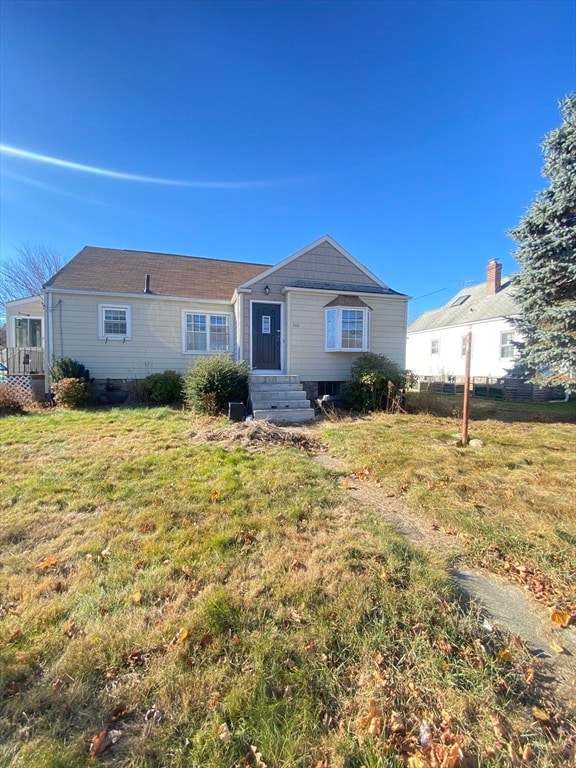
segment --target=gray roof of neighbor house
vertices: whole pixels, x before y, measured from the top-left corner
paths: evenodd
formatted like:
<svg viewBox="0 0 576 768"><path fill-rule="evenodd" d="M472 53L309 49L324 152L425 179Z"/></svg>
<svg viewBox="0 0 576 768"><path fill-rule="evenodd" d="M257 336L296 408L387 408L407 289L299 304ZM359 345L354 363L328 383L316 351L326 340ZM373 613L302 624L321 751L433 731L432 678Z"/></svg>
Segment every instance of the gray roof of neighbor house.
<svg viewBox="0 0 576 768"><path fill-rule="evenodd" d="M114 249L86 246L45 284L45 288L120 293L145 294L146 279L149 274L149 295L222 300L229 301L238 286L268 269L270 265L248 263L159 253Z"/></svg>
<svg viewBox="0 0 576 768"><path fill-rule="evenodd" d="M466 287L462 289L442 308L425 312L408 327L408 333L422 332L451 326L462 325L503 317L509 317L519 314L519 309L513 298L513 276L502 277L500 290L494 294L487 294L487 283Z"/></svg>

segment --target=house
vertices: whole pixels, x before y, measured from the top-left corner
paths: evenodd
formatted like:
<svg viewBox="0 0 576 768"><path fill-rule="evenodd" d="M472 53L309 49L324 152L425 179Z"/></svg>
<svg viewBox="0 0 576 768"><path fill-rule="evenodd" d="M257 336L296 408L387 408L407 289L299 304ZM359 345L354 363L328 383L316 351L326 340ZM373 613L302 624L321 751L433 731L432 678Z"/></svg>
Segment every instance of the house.
<svg viewBox="0 0 576 768"><path fill-rule="evenodd" d="M391 289L327 235L273 266L260 264L86 246L45 284L42 298L43 311L39 313L40 299L35 298L7 304L8 347L42 340L45 371L55 357L72 357L85 365L102 393L125 392L131 381L168 369L186 372L201 355L228 354L247 363L251 370L251 394L255 415L270 416L281 411L295 420L310 416L310 401L320 396L338 394L340 384L349 378L351 362L363 351L383 353L404 368L406 338L407 296ZM25 337L21 318L40 319L40 326L30 323Z"/></svg>
<svg viewBox="0 0 576 768"><path fill-rule="evenodd" d="M494 259L488 263L486 283L464 287L442 308L426 312L409 325L407 337L407 367L417 375L444 378L465 376L465 341L468 331L472 332L470 371L472 377L502 378L513 368L516 355L515 341L520 340L510 320L519 313L513 294L513 277L501 277L501 263Z"/></svg>

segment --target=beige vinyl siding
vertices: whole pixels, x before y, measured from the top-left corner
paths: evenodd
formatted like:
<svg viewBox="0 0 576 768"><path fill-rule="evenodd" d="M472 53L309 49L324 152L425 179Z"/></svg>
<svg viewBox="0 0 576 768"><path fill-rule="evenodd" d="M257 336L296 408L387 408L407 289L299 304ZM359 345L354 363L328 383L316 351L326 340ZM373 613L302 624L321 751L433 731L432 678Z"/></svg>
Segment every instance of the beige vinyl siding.
<svg viewBox="0 0 576 768"><path fill-rule="evenodd" d="M233 350L235 343L235 325L231 303L221 302L198 302L182 300L169 300L151 297L64 293L54 292L52 299L52 329L53 343L52 354L57 357L69 356L82 362L90 371L91 376L98 379L126 379L141 378L150 374L170 369L185 372L201 354L184 354L182 350L183 310L201 313L229 314L231 345ZM112 306L131 306L131 338L123 343L121 339L99 339L99 305Z"/></svg>
<svg viewBox="0 0 576 768"><path fill-rule="evenodd" d="M323 242L276 270L263 279L251 284L251 294L242 294L244 325L242 337L242 356L246 361L250 361L250 325L251 301L266 302L286 302L286 297L283 292L286 287L293 286L297 281L332 282L373 287L381 287L374 280L342 253L327 242ZM290 364L290 350L285 347L291 330L291 323L285 310L283 316L285 342L283 352L283 362L287 358ZM315 330L321 332L321 345L317 347L315 355L324 350L324 318L322 313L321 327ZM263 291L267 285L269 289L268 295ZM326 298L325 304L335 295L330 294L330 298ZM289 372L300 373L291 367Z"/></svg>
<svg viewBox="0 0 576 768"><path fill-rule="evenodd" d="M347 352L325 352L325 305L337 297L336 293L323 292L319 294L291 290L289 300L289 316L286 337L288 368L290 373L298 374L302 380L319 381L340 381L349 378L351 364L358 354ZM402 298L389 297L362 296L363 301L371 307L370 351L384 354L404 368L404 345L406 334L406 302Z"/></svg>

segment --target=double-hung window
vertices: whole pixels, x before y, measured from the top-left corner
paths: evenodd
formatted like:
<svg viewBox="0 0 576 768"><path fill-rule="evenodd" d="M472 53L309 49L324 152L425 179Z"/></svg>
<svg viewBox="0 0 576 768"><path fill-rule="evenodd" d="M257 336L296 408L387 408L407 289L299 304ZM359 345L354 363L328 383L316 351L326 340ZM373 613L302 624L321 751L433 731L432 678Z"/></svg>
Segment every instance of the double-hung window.
<svg viewBox="0 0 576 768"><path fill-rule="evenodd" d="M362 308L330 307L325 310L325 345L326 351L367 351L369 347L369 322L370 316L368 308Z"/></svg>
<svg viewBox="0 0 576 768"><path fill-rule="evenodd" d="M515 336L514 332L500 332L500 359L513 359L516 355L516 349L514 344L514 340Z"/></svg>
<svg viewBox="0 0 576 768"><path fill-rule="evenodd" d="M184 312L184 338L183 342L184 352L228 353L230 349L230 319L228 314L209 314L189 312Z"/></svg>
<svg viewBox="0 0 576 768"><path fill-rule="evenodd" d="M440 340L438 339L432 339L431 342L430 351L432 355L438 355L440 352Z"/></svg>
<svg viewBox="0 0 576 768"><path fill-rule="evenodd" d="M107 305L101 304L99 307L99 338L107 340L120 340L124 341L131 339L131 309L130 305Z"/></svg>

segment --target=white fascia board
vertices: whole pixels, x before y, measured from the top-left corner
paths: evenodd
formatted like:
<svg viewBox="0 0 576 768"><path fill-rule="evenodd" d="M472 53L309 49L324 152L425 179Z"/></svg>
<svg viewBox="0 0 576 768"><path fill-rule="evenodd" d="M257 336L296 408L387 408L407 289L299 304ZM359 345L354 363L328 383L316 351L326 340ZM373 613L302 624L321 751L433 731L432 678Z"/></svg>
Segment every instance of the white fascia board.
<svg viewBox="0 0 576 768"><path fill-rule="evenodd" d="M32 295L28 297L7 301L5 303L6 310L11 307L16 307L39 299L42 300L42 294L38 294L36 295Z"/></svg>
<svg viewBox="0 0 576 768"><path fill-rule="evenodd" d="M98 291L77 289L70 289L54 288L50 287L45 289L46 293L62 294L67 295L82 295L98 297L104 297L109 301L115 299L138 299L153 300L172 301L205 304L220 304L229 308L232 306L232 301L217 299L210 299L179 296L169 296L140 293L129 293Z"/></svg>
<svg viewBox="0 0 576 768"><path fill-rule="evenodd" d="M390 287L382 281L355 258L333 239L329 235L325 235L312 243L306 246L254 278L242 284L241 288L249 287L266 279L277 271L321 244L327 242L337 250L355 266L379 286L385 288Z"/></svg>

